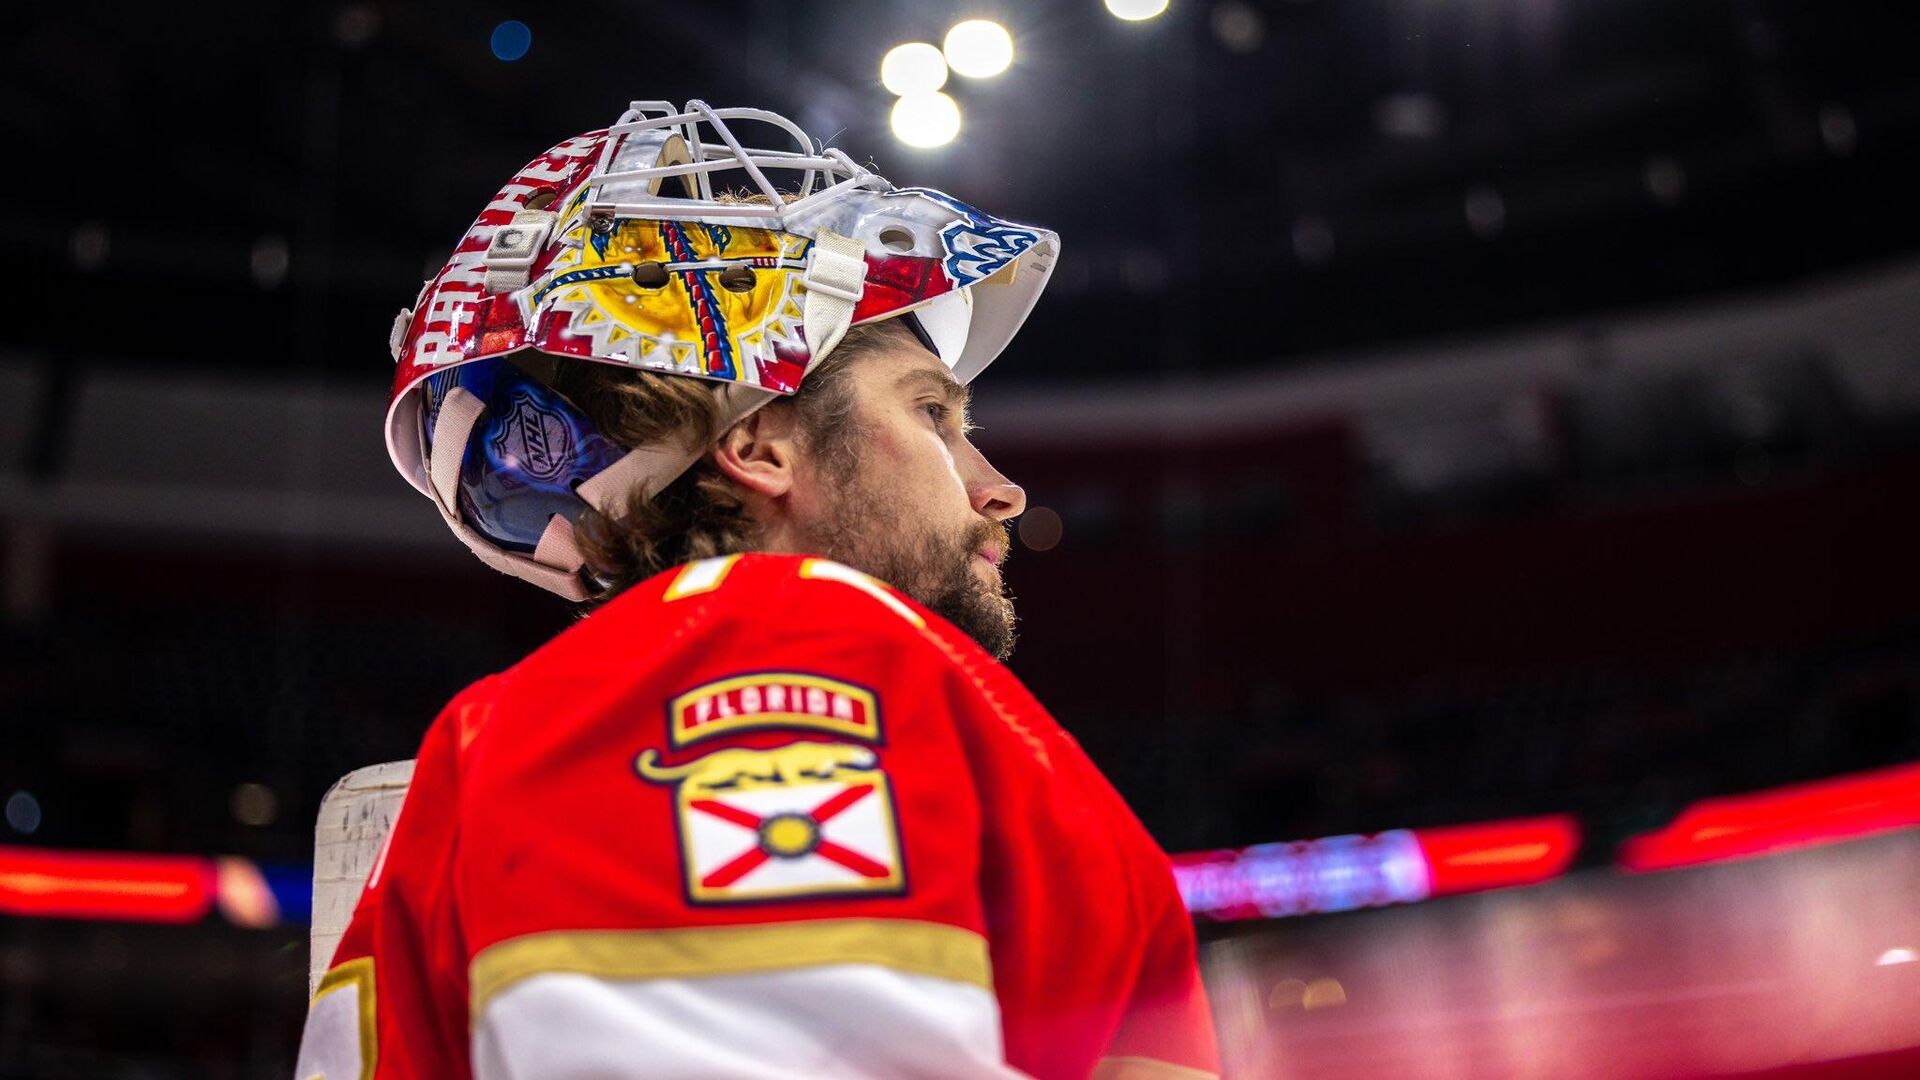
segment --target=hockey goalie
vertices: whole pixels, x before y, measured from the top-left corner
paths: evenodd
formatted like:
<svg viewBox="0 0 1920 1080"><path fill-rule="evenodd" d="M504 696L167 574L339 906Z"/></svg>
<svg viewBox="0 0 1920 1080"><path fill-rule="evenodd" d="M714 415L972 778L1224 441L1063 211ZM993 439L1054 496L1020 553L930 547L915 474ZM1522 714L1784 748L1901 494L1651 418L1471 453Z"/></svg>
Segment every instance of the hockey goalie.
<svg viewBox="0 0 1920 1080"><path fill-rule="evenodd" d="M542 153L502 187L393 331L397 370L386 435L395 464L482 561L586 607L590 614L520 663L461 692L428 731L411 774L381 774L404 797L336 948L327 945L297 1064L297 1080L919 1077L1198 1078L1217 1071L1211 1021L1195 966L1193 936L1165 857L1082 751L1005 667L1015 620L999 572L1024 496L969 441L968 384L1005 348L1044 288L1058 249L1054 233L992 217L935 190L897 187L771 112L637 101L617 122ZM747 130L773 131L781 149L751 149Z"/></svg>

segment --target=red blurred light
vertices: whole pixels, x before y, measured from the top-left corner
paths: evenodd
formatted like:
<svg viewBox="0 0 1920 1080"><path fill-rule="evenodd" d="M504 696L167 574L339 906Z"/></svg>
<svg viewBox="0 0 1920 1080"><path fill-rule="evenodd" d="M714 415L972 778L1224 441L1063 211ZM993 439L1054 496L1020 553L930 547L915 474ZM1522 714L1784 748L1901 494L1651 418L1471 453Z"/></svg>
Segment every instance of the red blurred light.
<svg viewBox="0 0 1920 1080"><path fill-rule="evenodd" d="M10 915L155 922L192 922L205 916L212 906L216 876L211 860L188 856L155 856L52 851L0 846L0 911Z"/></svg>
<svg viewBox="0 0 1920 1080"><path fill-rule="evenodd" d="M1629 871L1649 871L1697 865L1859 838L1920 824L1920 763L1814 782L1759 793L1702 800L1689 807L1664 828L1632 838L1622 845L1619 861Z"/></svg>
<svg viewBox="0 0 1920 1080"><path fill-rule="evenodd" d="M1568 815L1553 816L1414 830L1428 864L1434 896L1540 883L1565 873L1579 848L1581 836L1577 821Z"/></svg>

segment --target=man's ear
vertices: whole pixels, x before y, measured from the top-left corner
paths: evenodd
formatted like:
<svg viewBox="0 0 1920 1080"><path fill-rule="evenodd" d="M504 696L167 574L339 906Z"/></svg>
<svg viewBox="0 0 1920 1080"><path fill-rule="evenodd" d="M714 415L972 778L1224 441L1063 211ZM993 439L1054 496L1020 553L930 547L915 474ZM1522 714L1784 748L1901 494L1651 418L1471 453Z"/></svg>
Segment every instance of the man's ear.
<svg viewBox="0 0 1920 1080"><path fill-rule="evenodd" d="M774 402L757 410L725 431L713 451L714 460L725 475L750 492L769 499L786 495L793 483L796 452L796 417L793 409L784 402Z"/></svg>

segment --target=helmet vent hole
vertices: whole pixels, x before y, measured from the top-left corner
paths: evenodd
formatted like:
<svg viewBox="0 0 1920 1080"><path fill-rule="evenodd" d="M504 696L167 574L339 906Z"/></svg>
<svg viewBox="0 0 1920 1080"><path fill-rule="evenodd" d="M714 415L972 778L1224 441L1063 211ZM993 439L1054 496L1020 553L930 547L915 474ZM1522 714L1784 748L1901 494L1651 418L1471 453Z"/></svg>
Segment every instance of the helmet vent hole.
<svg viewBox="0 0 1920 1080"><path fill-rule="evenodd" d="M756 276L752 268L744 265L734 265L721 272L718 279L722 286L732 292L741 293L749 292L754 288Z"/></svg>
<svg viewBox="0 0 1920 1080"><path fill-rule="evenodd" d="M889 227L882 230L879 234L880 243L890 251L903 254L912 252L915 247L915 239L912 233L903 228L895 227Z"/></svg>
<svg viewBox="0 0 1920 1080"><path fill-rule="evenodd" d="M537 211L547 209L554 201L557 193L552 189L544 189L533 194L524 205L524 209Z"/></svg>
<svg viewBox="0 0 1920 1080"><path fill-rule="evenodd" d="M664 287L670 278L664 264L656 261L651 261L636 265L631 273L633 281L642 288L653 289Z"/></svg>

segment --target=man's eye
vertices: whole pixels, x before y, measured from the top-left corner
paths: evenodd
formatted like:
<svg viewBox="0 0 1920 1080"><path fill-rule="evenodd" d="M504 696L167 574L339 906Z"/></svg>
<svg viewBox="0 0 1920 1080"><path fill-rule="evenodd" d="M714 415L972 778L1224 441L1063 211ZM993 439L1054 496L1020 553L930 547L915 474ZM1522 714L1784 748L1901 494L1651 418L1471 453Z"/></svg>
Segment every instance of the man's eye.
<svg viewBox="0 0 1920 1080"><path fill-rule="evenodd" d="M936 424L943 423L951 413L946 405L936 402L929 402L922 406Z"/></svg>

